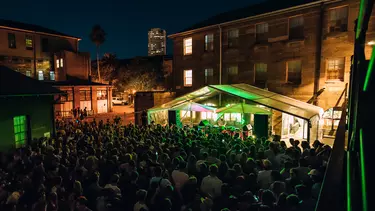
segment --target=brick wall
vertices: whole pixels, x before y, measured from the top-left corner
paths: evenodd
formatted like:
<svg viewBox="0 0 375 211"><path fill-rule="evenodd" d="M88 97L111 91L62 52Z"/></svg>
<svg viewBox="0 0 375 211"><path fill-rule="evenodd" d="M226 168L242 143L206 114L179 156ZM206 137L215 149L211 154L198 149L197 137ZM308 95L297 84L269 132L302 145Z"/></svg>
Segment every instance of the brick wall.
<svg viewBox="0 0 375 211"><path fill-rule="evenodd" d="M267 88L271 91L292 97L306 102L314 95L314 80L318 81L316 90L326 88L319 98L317 104L326 110L336 104L347 83L349 83L350 60L354 47L354 21L357 17L359 6L359 0L347 0L325 5L323 25L319 28L320 12L319 6L302 9L280 14L223 26L222 31L222 83L245 83L263 87L255 82L255 76L254 63L267 63ZM212 84L219 84L220 52L220 31L218 27L199 31L187 35L173 37L174 73L174 87L178 95L193 91L205 85L204 68L213 68L214 77ZM328 33L328 15L330 10L345 5L348 9L348 21L347 32L335 33ZM345 57L344 76L344 81L327 81L327 60ZM294 60L301 60L302 67L300 84L293 84L287 83L287 62ZM303 36L297 39L289 35L289 19L299 15L303 15ZM256 24L268 22L268 39L264 42L258 42L255 34ZM239 47L229 48L227 40L227 34L230 29L239 29ZM205 34L214 34L214 52L204 52L204 38ZM193 54L187 56L183 55L183 39L192 37L193 44L192 48ZM193 70L193 83L191 87L184 87L184 70ZM370 19L367 41L375 39L375 14ZM317 51L317 46L319 42L318 30L322 29L322 45L319 67L316 67ZM238 75L230 78L227 72L227 66L238 65ZM370 58L370 49L369 45L366 49L366 57ZM318 69L320 74L319 78L315 78L315 69Z"/></svg>

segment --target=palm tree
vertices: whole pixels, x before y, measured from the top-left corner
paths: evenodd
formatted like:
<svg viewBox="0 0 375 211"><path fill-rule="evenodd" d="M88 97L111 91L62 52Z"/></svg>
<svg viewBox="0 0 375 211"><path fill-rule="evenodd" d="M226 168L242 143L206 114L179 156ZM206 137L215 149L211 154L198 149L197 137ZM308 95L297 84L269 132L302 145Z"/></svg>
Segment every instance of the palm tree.
<svg viewBox="0 0 375 211"><path fill-rule="evenodd" d="M94 25L90 34L90 38L92 42L96 45L97 49L97 68L98 78L100 82L101 80L100 76L99 59L99 51L100 45L101 45L105 42L106 32L102 29L100 25L96 24L97 25Z"/></svg>

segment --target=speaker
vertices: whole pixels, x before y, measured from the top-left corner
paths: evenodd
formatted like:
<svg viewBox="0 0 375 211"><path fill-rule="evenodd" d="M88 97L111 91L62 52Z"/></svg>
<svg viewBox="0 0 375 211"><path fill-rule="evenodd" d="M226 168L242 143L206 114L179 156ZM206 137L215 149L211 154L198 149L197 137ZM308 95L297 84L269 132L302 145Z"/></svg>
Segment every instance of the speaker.
<svg viewBox="0 0 375 211"><path fill-rule="evenodd" d="M253 133L257 138L268 137L268 115L259 115L255 114L254 117L254 129Z"/></svg>
<svg viewBox="0 0 375 211"><path fill-rule="evenodd" d="M201 120L201 123L200 121L199 126L204 126L202 127L210 126L210 124L208 120Z"/></svg>

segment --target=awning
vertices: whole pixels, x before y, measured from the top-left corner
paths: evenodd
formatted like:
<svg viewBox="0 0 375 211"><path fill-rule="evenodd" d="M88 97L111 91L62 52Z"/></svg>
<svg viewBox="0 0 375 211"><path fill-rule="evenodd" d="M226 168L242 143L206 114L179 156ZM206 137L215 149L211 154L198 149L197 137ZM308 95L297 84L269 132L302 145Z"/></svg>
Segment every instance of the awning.
<svg viewBox="0 0 375 211"><path fill-rule="evenodd" d="M182 110L189 111L206 112L211 112L215 111L215 108L214 108L204 105L197 103L192 102L189 102L178 105L169 109L170 110Z"/></svg>
<svg viewBox="0 0 375 211"><path fill-rule="evenodd" d="M200 89L177 98L169 102L159 106L149 109L149 112L154 112L157 110L165 109L169 109L178 105L188 102L198 102L209 98L222 93L238 97L252 102L256 104L262 105L272 109L292 115L309 121L312 117L317 116L321 117L324 112L322 108L282 95L262 89L246 84L234 84L232 85L209 85Z"/></svg>

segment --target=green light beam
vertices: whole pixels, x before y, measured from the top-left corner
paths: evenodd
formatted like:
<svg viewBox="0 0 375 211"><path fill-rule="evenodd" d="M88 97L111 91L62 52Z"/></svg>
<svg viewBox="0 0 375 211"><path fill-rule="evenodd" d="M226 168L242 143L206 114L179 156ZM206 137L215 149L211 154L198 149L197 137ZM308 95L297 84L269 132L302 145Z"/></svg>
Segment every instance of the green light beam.
<svg viewBox="0 0 375 211"><path fill-rule="evenodd" d="M367 199L366 182L365 167L364 154L363 137L363 130L361 127L360 132L360 158L361 170L361 174L362 192L362 209L363 211L367 211Z"/></svg>
<svg viewBox="0 0 375 211"><path fill-rule="evenodd" d="M375 67L374 68L375 60L375 46L373 46L372 54L370 60L370 62L369 62L367 71L365 80L363 88L363 91L366 92L368 88L370 79L371 77L372 72Z"/></svg>

